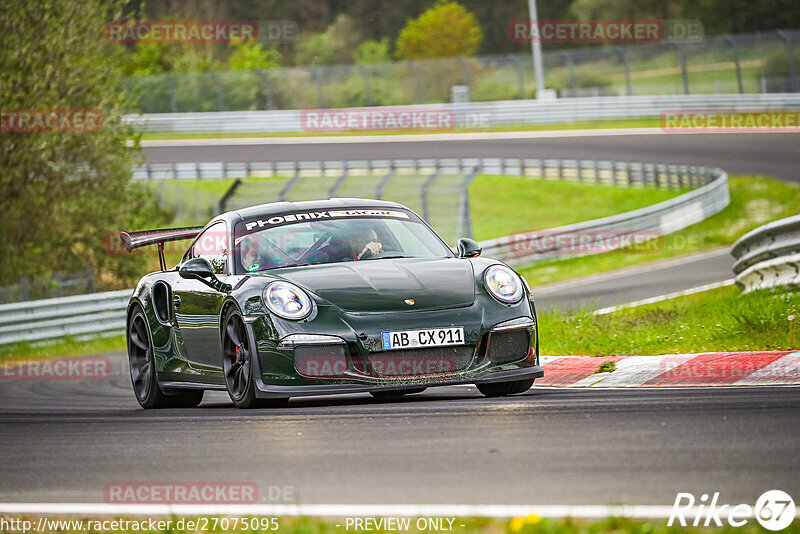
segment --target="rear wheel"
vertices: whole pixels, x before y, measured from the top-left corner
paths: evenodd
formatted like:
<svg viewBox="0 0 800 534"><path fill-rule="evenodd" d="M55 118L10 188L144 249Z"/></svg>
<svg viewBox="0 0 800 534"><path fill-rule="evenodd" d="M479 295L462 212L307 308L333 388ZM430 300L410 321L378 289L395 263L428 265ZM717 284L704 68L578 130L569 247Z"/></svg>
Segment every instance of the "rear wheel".
<svg viewBox="0 0 800 534"><path fill-rule="evenodd" d="M413 394L419 393L424 391L428 388L424 387L417 388L412 388L392 390L385 390L371 391L369 394L376 398L387 398L396 397Z"/></svg>
<svg viewBox="0 0 800 534"><path fill-rule="evenodd" d="M201 403L204 394L204 390L191 390L166 393L159 388L151 340L147 326L145 314L141 307L136 306L132 314L128 325L127 338L130 371L132 386L137 400L143 408L195 407Z"/></svg>
<svg viewBox="0 0 800 534"><path fill-rule="evenodd" d="M491 397L497 397L523 393L532 387L535 380L531 379L529 380L524 380L496 383L476 384L477 388L484 396Z"/></svg>
<svg viewBox="0 0 800 534"><path fill-rule="evenodd" d="M243 318L236 309L231 309L228 313L224 322L223 341L222 346L223 370L225 378L226 388L232 401L237 408L245 409L263 407L276 407L285 406L288 402L288 398L262 399L256 398L256 386L253 373L253 360L257 355L250 345Z"/></svg>

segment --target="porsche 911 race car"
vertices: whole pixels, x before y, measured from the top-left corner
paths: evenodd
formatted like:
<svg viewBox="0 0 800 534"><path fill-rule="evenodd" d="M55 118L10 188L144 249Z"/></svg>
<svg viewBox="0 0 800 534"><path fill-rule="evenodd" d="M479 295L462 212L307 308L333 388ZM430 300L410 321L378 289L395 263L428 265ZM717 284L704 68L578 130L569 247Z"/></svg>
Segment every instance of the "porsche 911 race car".
<svg viewBox="0 0 800 534"><path fill-rule="evenodd" d="M502 262L480 257L481 247L472 239L460 239L457 254L414 212L394 202L358 199L334 200L267 204L221 214L202 227L120 233L126 250L157 244L162 269L141 278L127 309L127 342L132 385L137 400L144 408L197 406L206 390L226 390L239 408L287 404L289 397L364 392L380 397L418 393L431 386L474 384L486 396L500 396L524 392L544 373L539 365L537 321L532 297L524 279ZM164 243L194 239L177 267L167 269L164 259Z"/></svg>

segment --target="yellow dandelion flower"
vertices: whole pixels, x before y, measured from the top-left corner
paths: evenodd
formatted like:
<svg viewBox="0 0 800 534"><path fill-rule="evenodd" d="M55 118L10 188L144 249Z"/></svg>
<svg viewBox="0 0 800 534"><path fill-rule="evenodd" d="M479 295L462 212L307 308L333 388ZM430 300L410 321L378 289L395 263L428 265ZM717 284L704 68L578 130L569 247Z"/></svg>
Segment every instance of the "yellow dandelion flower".
<svg viewBox="0 0 800 534"><path fill-rule="evenodd" d="M525 523L525 519L521 517L514 517L511 521L509 525L510 531L514 532L518 532L523 528Z"/></svg>

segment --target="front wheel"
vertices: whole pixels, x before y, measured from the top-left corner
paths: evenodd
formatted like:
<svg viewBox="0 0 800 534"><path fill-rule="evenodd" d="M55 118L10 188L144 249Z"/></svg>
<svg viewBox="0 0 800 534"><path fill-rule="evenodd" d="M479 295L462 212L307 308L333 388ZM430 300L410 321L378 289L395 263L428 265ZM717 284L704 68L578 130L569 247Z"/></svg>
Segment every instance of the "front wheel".
<svg viewBox="0 0 800 534"><path fill-rule="evenodd" d="M505 382L481 384L476 384L477 388L484 396L491 397L498 397L522 393L533 387L534 379L529 380L525 380Z"/></svg>
<svg viewBox="0 0 800 534"><path fill-rule="evenodd" d="M130 317L127 333L127 343L131 381L135 396L140 405L145 409L155 408L194 407L200 404L203 398L204 390L196 390L178 391L168 394L161 390L158 384L151 339L147 326L145 312L137 305Z"/></svg>
<svg viewBox="0 0 800 534"><path fill-rule="evenodd" d="M228 313L224 322L222 345L223 369L227 391L235 406L242 409L285 406L288 402L289 398L261 399L256 398L256 386L253 372L254 368L253 361L257 354L250 345L243 318L236 309L231 309Z"/></svg>

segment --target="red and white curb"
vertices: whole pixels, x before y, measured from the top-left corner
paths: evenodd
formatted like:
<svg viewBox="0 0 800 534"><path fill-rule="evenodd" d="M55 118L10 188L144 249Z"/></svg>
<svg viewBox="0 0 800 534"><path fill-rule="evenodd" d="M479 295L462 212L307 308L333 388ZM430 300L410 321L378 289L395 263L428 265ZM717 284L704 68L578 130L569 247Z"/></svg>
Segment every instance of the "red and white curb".
<svg viewBox="0 0 800 534"><path fill-rule="evenodd" d="M647 356L620 356L600 357L578 356L542 356L541 360L545 375L535 382L536 386L573 387L672 387L695 386L800 385L800 351L760 351L756 352L725 352ZM598 372L601 364L613 361L617 369L611 372Z"/></svg>

